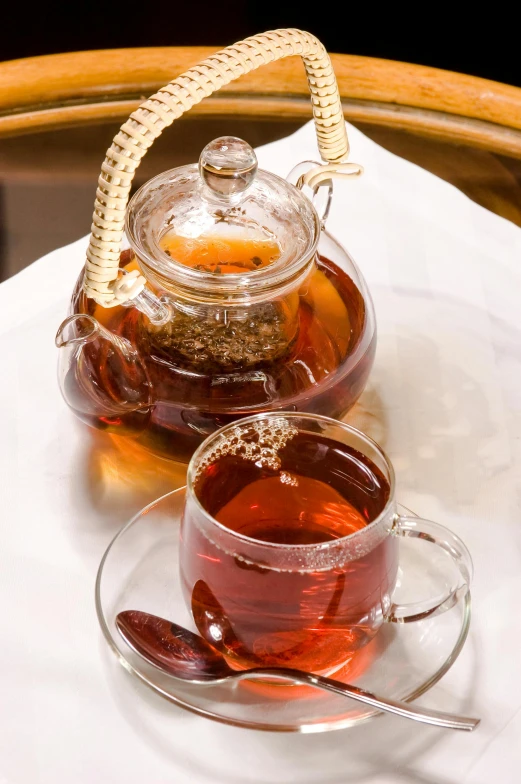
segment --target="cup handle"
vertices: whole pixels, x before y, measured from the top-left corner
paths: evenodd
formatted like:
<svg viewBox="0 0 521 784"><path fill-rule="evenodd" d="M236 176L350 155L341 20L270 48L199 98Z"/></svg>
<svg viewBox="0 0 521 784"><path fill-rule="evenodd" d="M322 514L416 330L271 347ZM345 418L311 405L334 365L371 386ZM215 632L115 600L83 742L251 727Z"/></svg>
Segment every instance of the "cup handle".
<svg viewBox="0 0 521 784"><path fill-rule="evenodd" d="M456 567L456 576L452 584L444 596L431 602L427 601L415 602L404 604L392 604L386 618L387 622L400 623L413 622L438 615L450 609L469 592L473 569L472 560L469 552L462 540L447 528L435 522L420 518L405 516L397 516L394 522L391 534L397 536L410 537L424 540L440 548L449 555Z"/></svg>

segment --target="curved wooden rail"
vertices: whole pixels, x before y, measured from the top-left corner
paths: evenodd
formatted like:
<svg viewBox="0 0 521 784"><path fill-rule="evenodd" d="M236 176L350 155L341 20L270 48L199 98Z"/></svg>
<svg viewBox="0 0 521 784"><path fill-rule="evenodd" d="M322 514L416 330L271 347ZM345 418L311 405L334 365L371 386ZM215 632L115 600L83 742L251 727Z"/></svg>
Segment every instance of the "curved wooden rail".
<svg viewBox="0 0 521 784"><path fill-rule="evenodd" d="M521 158L521 89L483 79L411 64L347 55L331 55L338 81L345 117L350 120L409 130L435 138L456 141ZM0 136L17 135L47 129L125 118L145 98L165 83L212 53L213 47L172 47L107 50L45 56L0 63ZM215 117L232 114L244 117L299 119L311 118L308 88L301 62L290 60L273 64L242 78L195 108L192 112Z"/></svg>

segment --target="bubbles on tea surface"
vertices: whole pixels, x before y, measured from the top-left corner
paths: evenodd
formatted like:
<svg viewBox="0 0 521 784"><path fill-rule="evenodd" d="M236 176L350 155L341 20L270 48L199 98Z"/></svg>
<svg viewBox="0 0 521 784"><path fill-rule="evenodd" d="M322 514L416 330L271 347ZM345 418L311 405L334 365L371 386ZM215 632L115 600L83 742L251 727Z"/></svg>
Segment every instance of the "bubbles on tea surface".
<svg viewBox="0 0 521 784"><path fill-rule="evenodd" d="M280 480L282 484L286 484L295 487L299 487L299 482L297 477L293 475L286 471L281 471L279 477L280 475Z"/></svg>
<svg viewBox="0 0 521 784"><path fill-rule="evenodd" d="M207 468L225 456L236 456L254 462L259 468L270 468L276 472L281 468L281 461L277 453L293 438L298 434L298 428L290 423L282 417L275 417L243 425L238 424L224 434L220 435L213 445L203 456L196 470L194 481L196 482ZM294 484L297 480L286 472L281 472L281 481Z"/></svg>

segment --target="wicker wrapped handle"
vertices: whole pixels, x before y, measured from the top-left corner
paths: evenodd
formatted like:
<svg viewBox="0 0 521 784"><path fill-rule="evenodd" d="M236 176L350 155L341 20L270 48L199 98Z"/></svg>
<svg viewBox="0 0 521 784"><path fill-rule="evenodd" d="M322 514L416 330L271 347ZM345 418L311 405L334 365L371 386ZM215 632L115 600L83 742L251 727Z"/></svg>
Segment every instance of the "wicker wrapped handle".
<svg viewBox="0 0 521 784"><path fill-rule="evenodd" d="M106 155L99 177L84 279L84 289L87 295L104 307L112 307L136 296L143 287L145 280L137 275L125 276L118 281L119 258L124 230L125 213L134 174L142 159L156 138L180 116L202 100L233 80L265 64L293 55L300 55L303 60L309 85L320 155L327 164L341 163L348 155L349 147L337 84L329 56L321 43L311 34L294 29L281 29L245 39L216 53L176 78L143 103L121 127Z"/></svg>

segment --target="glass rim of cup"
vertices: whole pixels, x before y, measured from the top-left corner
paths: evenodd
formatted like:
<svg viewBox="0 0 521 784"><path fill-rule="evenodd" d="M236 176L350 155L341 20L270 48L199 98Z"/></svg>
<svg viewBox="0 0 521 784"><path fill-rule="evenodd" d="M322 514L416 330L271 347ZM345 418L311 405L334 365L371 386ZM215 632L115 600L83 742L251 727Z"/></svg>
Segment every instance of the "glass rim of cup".
<svg viewBox="0 0 521 784"><path fill-rule="evenodd" d="M207 437L194 453L188 465L186 486L188 497L193 499L198 509L210 524L232 539L248 544L274 551L316 552L337 549L344 542L351 543L357 539L366 538L370 532L374 531L383 520L389 516L389 510L395 500L395 474L393 465L387 454L377 442L361 430L341 421L323 415L294 411L267 411L228 423ZM235 532L215 519L203 506L195 491L194 480L195 466L207 450L210 443L227 432L239 427L271 418L294 419L304 419L338 427L368 443L381 457L387 470L390 489L388 500L378 516L363 528L343 537L319 544L286 544L263 541Z"/></svg>

